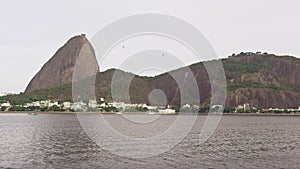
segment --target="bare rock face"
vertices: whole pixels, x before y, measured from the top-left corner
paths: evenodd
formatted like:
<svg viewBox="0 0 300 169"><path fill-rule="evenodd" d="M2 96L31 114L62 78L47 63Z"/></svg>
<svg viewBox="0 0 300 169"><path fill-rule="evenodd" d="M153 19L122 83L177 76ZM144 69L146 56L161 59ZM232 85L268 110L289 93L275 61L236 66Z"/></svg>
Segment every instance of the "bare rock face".
<svg viewBox="0 0 300 169"><path fill-rule="evenodd" d="M228 83L226 105L230 106L242 105L249 102L250 106L265 108L298 108L300 105L299 101L300 99L300 59L289 56L278 56L270 54L249 54L247 55L241 55L224 60L223 63L227 77Z"/></svg>
<svg viewBox="0 0 300 169"><path fill-rule="evenodd" d="M25 92L29 92L37 89L41 89L54 87L63 85L72 82L73 75L76 64L79 69L83 70L80 75L80 79L77 78L76 80L84 79L90 76L95 75L95 73L99 72L99 67L96 59L94 50L90 43L84 34L76 36L67 41L67 43L58 50L54 55L41 69L34 77L30 82L27 87ZM77 63L80 62L80 64Z"/></svg>

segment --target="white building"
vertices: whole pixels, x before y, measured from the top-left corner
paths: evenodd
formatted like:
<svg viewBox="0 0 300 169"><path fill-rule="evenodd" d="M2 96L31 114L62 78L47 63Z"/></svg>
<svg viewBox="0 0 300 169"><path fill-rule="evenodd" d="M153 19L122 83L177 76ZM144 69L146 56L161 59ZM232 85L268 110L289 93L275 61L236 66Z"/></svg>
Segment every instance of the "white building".
<svg viewBox="0 0 300 169"><path fill-rule="evenodd" d="M33 106L38 107L40 107L40 102L38 101L34 102L33 101Z"/></svg>
<svg viewBox="0 0 300 169"><path fill-rule="evenodd" d="M27 103L23 106L25 107L40 107L41 106L40 101L35 101L37 102Z"/></svg>
<svg viewBox="0 0 300 169"><path fill-rule="evenodd" d="M71 108L72 104L69 102L63 102L63 104L62 104L64 109L68 109Z"/></svg>
<svg viewBox="0 0 300 169"><path fill-rule="evenodd" d="M244 107L241 105L237 105L235 108L235 112L238 112L239 110L243 110Z"/></svg>
<svg viewBox="0 0 300 169"><path fill-rule="evenodd" d="M156 110L159 108L156 106L146 106L147 109L151 111Z"/></svg>
<svg viewBox="0 0 300 169"><path fill-rule="evenodd" d="M138 103L138 107L146 108L147 106L147 104L143 103L139 104Z"/></svg>
<svg viewBox="0 0 300 169"><path fill-rule="evenodd" d="M6 103L2 103L1 106L2 107L10 107L11 106L10 102L7 101Z"/></svg>
<svg viewBox="0 0 300 169"><path fill-rule="evenodd" d="M50 100L45 100L47 101L40 101L40 106L43 107L52 107L50 106L51 102Z"/></svg>
<svg viewBox="0 0 300 169"><path fill-rule="evenodd" d="M107 107L106 103L102 103L98 106L102 108Z"/></svg>
<svg viewBox="0 0 300 169"><path fill-rule="evenodd" d="M190 109L191 107L191 105L190 104L186 104L181 107L183 109Z"/></svg>
<svg viewBox="0 0 300 169"><path fill-rule="evenodd" d="M176 113L175 110L171 109L168 108L168 109L159 110L159 113L162 114L175 114Z"/></svg>
<svg viewBox="0 0 300 169"><path fill-rule="evenodd" d="M249 103L245 103L243 106L244 111L246 111L250 110L250 104Z"/></svg>
<svg viewBox="0 0 300 169"><path fill-rule="evenodd" d="M222 110L223 106L221 105L214 105L210 107L216 111L214 112L220 112Z"/></svg>
<svg viewBox="0 0 300 169"><path fill-rule="evenodd" d="M72 103L74 104L70 107L75 110L82 109L83 109L87 106L85 102L84 104L82 101L78 102Z"/></svg>
<svg viewBox="0 0 300 169"><path fill-rule="evenodd" d="M27 103L23 106L26 107L30 107L34 105L31 103Z"/></svg>
<svg viewBox="0 0 300 169"><path fill-rule="evenodd" d="M57 106L59 107L60 105L59 106L58 102L54 102L52 103L51 101L48 107Z"/></svg>
<svg viewBox="0 0 300 169"><path fill-rule="evenodd" d="M95 108L97 107L97 101L95 100L89 100L88 107Z"/></svg>
<svg viewBox="0 0 300 169"><path fill-rule="evenodd" d="M126 109L124 108L129 107L129 104L125 104L124 102L114 102L112 103L108 103L108 106L111 107L121 108Z"/></svg>

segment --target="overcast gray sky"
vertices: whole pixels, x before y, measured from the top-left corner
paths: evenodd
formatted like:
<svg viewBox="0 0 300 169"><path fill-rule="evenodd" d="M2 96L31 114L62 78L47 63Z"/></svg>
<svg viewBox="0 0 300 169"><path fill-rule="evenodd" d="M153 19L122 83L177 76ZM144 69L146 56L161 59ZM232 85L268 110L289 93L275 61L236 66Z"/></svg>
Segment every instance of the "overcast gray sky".
<svg viewBox="0 0 300 169"><path fill-rule="evenodd" d="M52 57L56 50L66 42L71 37L78 34L86 33L88 38L93 36L100 29L111 22L122 17L134 14L149 12L159 12L179 17L191 23L195 26L207 37L214 47L220 57L225 57L232 53L237 53L243 51L266 51L271 53L292 55L297 57L300 56L300 21L300 1L296 0L250 0L246 1L240 0L209 0L205 1L197 0L178 1L174 0L134 0L80 1L72 0L68 1L56 0L47 1L31 0L21 1L12 0L8 1L2 1L0 8L0 31L1 35L0 42L0 71L1 75L0 92L19 92L23 91L31 79L39 70L46 61Z"/></svg>

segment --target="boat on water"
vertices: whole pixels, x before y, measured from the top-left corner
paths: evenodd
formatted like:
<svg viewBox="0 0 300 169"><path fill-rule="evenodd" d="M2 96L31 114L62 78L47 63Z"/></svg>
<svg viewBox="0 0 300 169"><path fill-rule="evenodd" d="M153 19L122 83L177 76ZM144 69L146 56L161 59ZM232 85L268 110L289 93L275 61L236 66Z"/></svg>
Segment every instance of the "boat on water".
<svg viewBox="0 0 300 169"><path fill-rule="evenodd" d="M28 115L33 116L37 115L37 113L33 112L29 112Z"/></svg>

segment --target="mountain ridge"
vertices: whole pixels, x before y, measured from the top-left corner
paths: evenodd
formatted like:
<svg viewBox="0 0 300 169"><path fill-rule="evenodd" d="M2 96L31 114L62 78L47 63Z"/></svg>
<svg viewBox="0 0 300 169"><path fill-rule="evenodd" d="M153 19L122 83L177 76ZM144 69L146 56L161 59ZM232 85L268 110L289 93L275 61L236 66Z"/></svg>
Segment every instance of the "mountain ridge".
<svg viewBox="0 0 300 169"><path fill-rule="evenodd" d="M112 88L111 83L113 75L117 71L125 77L134 76L128 89L130 94L130 102L135 103L145 103L150 104L149 95L153 89L160 89L165 93L168 104L181 106L181 94L178 85L174 79L170 74L175 73L184 75L190 69L194 76L198 86L199 94L201 98L198 104L202 107L209 106L211 99L211 83L203 62L195 63L189 66L177 69L152 77L144 77L136 75L116 69L110 69L103 72L99 72L99 67L94 63L97 63L94 52L92 47L83 34L72 38L77 38L81 39L78 44L68 46L70 40L50 59L30 82L25 92L19 95L1 97L0 100L7 100L11 101L16 100L26 100L26 97L31 99L28 101L42 99L67 100L72 101L72 76L76 63L76 59L80 57L79 52L84 44L88 44L89 56L93 63L93 70L97 70L96 75L96 96L98 100L101 97L106 98L108 102L112 100L111 92ZM273 54L261 53L242 52L239 54L230 56L227 58L220 59L223 65L226 77L227 87L226 106L232 107L248 103L253 107L268 108L288 108L300 106L300 73L300 59L290 56L277 56ZM46 70L61 70L55 73L55 78L43 69L53 58L57 59L60 64L54 65L53 67L49 66ZM118 97L116 101L126 101L125 97ZM95 74L90 71L83 79ZM196 98L196 95L191 95L191 101ZM52 83L53 79L58 79L56 83ZM60 50L65 50L65 56L64 52L59 53ZM205 61L206 64L214 61ZM74 51L75 55L69 54ZM67 61L60 61L61 58ZM71 63L67 62L71 58ZM188 92L193 94L193 91Z"/></svg>

